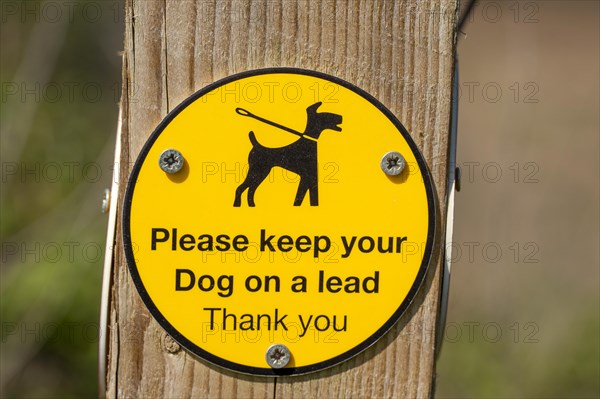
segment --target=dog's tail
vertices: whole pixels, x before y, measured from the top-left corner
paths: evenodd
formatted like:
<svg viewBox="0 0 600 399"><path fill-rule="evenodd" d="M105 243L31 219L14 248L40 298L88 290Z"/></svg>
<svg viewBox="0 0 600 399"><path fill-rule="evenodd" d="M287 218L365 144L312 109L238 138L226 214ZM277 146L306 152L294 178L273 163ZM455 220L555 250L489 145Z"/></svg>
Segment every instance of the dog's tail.
<svg viewBox="0 0 600 399"><path fill-rule="evenodd" d="M250 131L249 134L249 138L251 142L253 147L260 146L260 144L257 140L253 131Z"/></svg>

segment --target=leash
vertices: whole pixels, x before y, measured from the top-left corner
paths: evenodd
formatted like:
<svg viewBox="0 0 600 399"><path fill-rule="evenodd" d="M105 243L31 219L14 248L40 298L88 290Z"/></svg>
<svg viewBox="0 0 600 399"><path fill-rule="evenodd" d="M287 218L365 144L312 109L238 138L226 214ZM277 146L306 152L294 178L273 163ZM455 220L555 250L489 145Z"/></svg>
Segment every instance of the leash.
<svg viewBox="0 0 600 399"><path fill-rule="evenodd" d="M256 115L242 108L236 108L236 112L240 115L252 118L262 122L269 125L280 129L298 136L304 138L311 140L316 142L317 140L311 137L299 132L295 130L282 125L271 121Z"/></svg>

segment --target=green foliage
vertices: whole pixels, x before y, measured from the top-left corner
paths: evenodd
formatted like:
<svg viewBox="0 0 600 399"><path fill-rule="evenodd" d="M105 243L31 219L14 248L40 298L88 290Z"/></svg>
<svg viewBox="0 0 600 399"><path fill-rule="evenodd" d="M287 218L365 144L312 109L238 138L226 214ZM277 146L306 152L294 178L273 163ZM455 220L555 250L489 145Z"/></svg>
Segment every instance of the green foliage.
<svg viewBox="0 0 600 399"><path fill-rule="evenodd" d="M1 299L0 306L2 351L1 356L0 397L97 397L97 356L99 308L107 217L99 212L103 188L110 188L120 83L120 58L118 52L122 47L123 22L120 2L65 2L7 1L2 4L1 47L0 69L2 80L1 123L2 178L0 213L0 235L2 240Z"/></svg>

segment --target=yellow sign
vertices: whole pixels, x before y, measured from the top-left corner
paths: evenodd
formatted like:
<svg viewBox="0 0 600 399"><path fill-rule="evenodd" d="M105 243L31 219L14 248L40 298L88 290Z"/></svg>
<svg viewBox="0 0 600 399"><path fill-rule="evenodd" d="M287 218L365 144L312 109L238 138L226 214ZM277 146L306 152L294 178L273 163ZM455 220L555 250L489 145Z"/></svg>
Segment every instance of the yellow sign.
<svg viewBox="0 0 600 399"><path fill-rule="evenodd" d="M154 132L136 162L126 191L124 215L124 242L131 275L146 306L166 331L189 351L213 363L240 372L261 375L284 375L308 373L328 367L350 358L374 343L396 322L411 303L424 278L432 252L436 217L430 172L409 134L389 110L367 93L349 83L322 73L288 68L279 68L246 72L223 79L199 91L171 112Z"/></svg>

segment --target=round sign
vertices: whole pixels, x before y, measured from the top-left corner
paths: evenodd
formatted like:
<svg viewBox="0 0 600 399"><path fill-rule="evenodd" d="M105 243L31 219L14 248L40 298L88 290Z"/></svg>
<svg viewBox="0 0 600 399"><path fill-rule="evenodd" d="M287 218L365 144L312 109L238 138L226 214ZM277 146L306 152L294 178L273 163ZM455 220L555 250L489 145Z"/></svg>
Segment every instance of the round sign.
<svg viewBox="0 0 600 399"><path fill-rule="evenodd" d="M125 250L131 275L144 302L161 326L186 349L209 362L240 372L266 376L308 373L328 367L350 358L373 344L396 322L411 303L424 278L433 249L435 210L431 177L422 157L407 131L389 110L367 93L349 83L323 73L287 68L251 71L231 76L200 90L172 111L152 134L136 162L126 190L123 221Z"/></svg>

